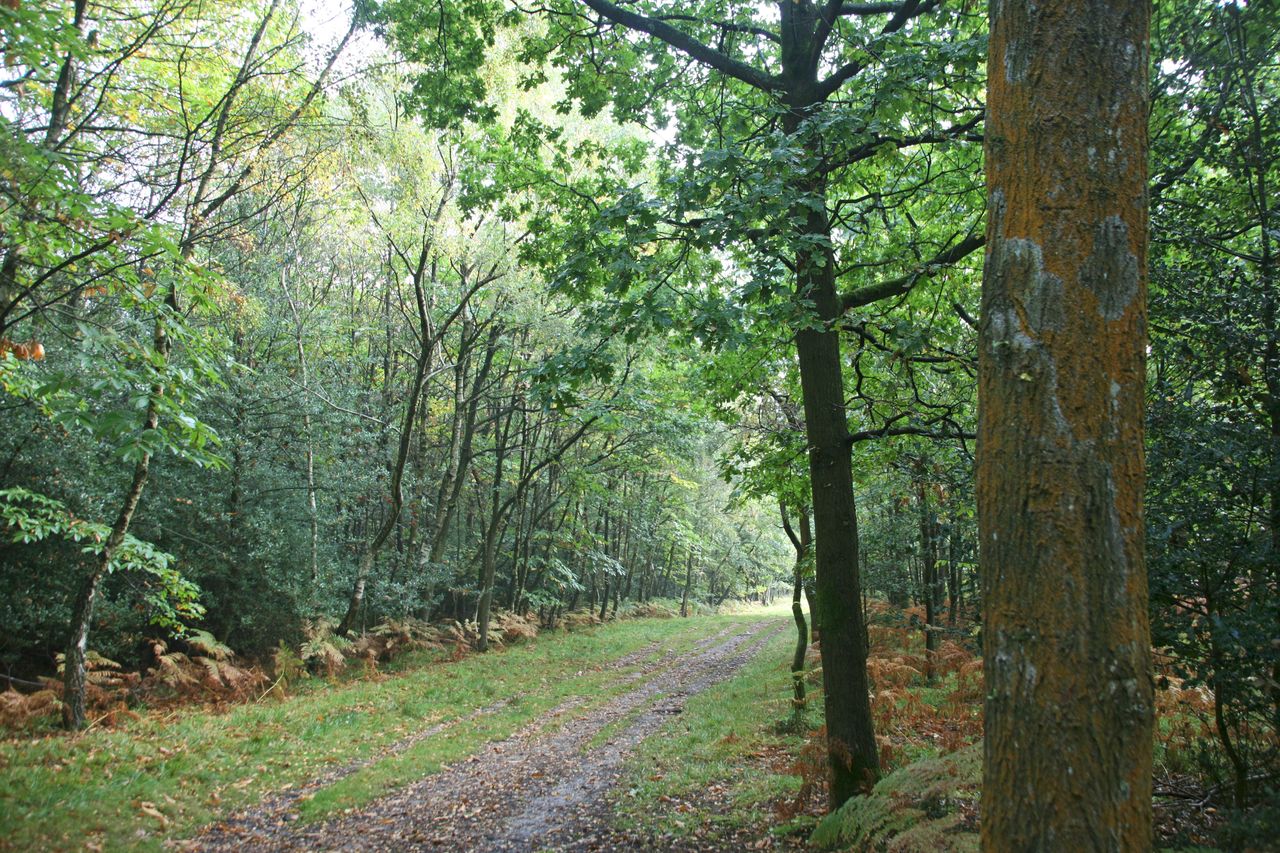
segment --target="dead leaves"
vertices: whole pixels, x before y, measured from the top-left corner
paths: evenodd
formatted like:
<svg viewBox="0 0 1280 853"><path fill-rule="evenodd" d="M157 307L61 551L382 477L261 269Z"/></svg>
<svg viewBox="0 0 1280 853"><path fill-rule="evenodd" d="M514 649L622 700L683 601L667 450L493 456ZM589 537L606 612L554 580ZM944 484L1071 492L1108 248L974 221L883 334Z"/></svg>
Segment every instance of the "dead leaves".
<svg viewBox="0 0 1280 853"><path fill-rule="evenodd" d="M42 361L45 357L45 350L42 343L34 339L24 343L13 341L7 338L0 338L0 359L11 353L15 359L21 361Z"/></svg>
<svg viewBox="0 0 1280 853"><path fill-rule="evenodd" d="M167 827L170 821L168 817L156 807L153 803L146 801L135 801L135 806L140 814L147 817L153 818L159 821L162 828Z"/></svg>
<svg viewBox="0 0 1280 853"><path fill-rule="evenodd" d="M11 687L0 694L0 727L13 730L29 728L36 720L57 716L61 709L60 693L53 689L43 689L30 694L23 694Z"/></svg>

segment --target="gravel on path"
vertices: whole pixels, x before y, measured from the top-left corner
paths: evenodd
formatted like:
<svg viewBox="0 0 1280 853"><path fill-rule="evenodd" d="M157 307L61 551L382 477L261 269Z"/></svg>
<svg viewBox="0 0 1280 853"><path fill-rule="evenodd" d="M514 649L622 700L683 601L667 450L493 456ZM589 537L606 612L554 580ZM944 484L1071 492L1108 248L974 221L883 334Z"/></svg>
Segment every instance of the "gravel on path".
<svg viewBox="0 0 1280 853"><path fill-rule="evenodd" d="M638 686L585 711L573 712L592 697L578 696L554 708L502 741L490 743L477 754L378 799L359 810L324 821L299 825L295 805L303 796L456 724L500 709L506 701L481 708L458 720L433 725L382 751L380 756L334 770L304 786L274 795L257 806L212 825L181 848L202 851L465 851L507 853L655 850L655 839L631 839L614 831L607 795L618 783L625 762L638 745L684 709L687 699L730 677L787 623L760 621L707 636L683 655L670 651L624 676ZM603 666L619 669L638 663L658 650L656 645ZM603 742L592 745L612 725Z"/></svg>

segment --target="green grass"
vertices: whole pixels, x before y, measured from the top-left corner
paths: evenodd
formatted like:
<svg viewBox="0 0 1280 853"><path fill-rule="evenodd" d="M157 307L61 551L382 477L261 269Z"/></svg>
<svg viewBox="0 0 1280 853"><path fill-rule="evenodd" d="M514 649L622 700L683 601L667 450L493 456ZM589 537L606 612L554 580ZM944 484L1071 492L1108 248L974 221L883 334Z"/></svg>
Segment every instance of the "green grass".
<svg viewBox="0 0 1280 853"><path fill-rule="evenodd" d="M419 742L400 753L369 765L319 791L314 797L301 804L299 811L303 821L320 819L336 811L360 806L391 790L436 771L442 766L474 754L481 745L501 739L573 697L586 697L571 710L550 724L555 727L637 686L620 676L638 669L667 650L686 651L705 636L708 628L714 625L717 629L725 624L741 625L753 620L740 617L717 617L680 626L667 619L671 632L663 634L662 647L621 669L604 671L587 670L568 678L544 679L536 690L511 696L509 704L494 713L463 721L438 735ZM622 656L614 653L609 660ZM701 629L689 630L690 625Z"/></svg>
<svg viewBox="0 0 1280 853"><path fill-rule="evenodd" d="M654 736L645 741L631 760L615 803L620 825L625 829L646 831L683 838L697 831L704 840L739 827L768 828L777 833L789 833L808 827L809 821L779 823L771 808L773 802L796 794L802 779L761 758L763 754L794 755L804 746L804 734L785 732L780 725L791 716L790 654L794 646L794 633L786 629L769 640L735 676L690 699L683 711ZM810 724L821 725L821 695L811 693ZM710 789L724 792L714 803L701 796Z"/></svg>
<svg viewBox="0 0 1280 853"><path fill-rule="evenodd" d="M0 850L79 850L91 843L109 849L159 850L165 838L181 838L232 810L259 802L268 793L304 783L331 768L369 759L393 743L435 722L459 721L444 732L364 768L321 791L302 805L305 819L318 819L332 811L357 806L385 791L475 752L485 742L504 737L571 695L585 695L598 702L622 687L616 673L593 670L658 640L666 648L685 649L719 629L760 619L756 614L680 620L629 620L590 630L551 635L502 652L471 656L455 663L433 663L381 680L365 680L310 690L283 700L237 706L226 712L195 711L142 719L113 730L93 730L77 736L0 741ZM494 712L463 721L473 711L505 698L510 703Z"/></svg>
<svg viewBox="0 0 1280 853"><path fill-rule="evenodd" d="M592 736L582 748L584 753L597 749L605 745L632 726L640 717L649 712L650 707L646 705L641 705L632 709L617 719L605 725ZM655 701L660 700L664 693L658 693L654 695Z"/></svg>

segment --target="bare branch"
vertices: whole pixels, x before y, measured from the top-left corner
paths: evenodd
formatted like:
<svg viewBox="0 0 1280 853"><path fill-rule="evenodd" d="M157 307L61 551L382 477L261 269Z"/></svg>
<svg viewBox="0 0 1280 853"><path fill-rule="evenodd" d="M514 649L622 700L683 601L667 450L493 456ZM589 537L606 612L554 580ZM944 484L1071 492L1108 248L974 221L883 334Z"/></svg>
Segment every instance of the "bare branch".
<svg viewBox="0 0 1280 853"><path fill-rule="evenodd" d="M907 274L860 288L843 295L841 301L843 313L888 298L908 293L921 279L931 276L941 268L955 263L985 245L985 235L971 235L959 243L940 252Z"/></svg>
<svg viewBox="0 0 1280 853"><path fill-rule="evenodd" d="M581 0L586 6L610 21L633 30L646 33L672 46L703 65L716 70L763 91L774 91L782 88L782 81L775 76L767 74L752 66L723 54L664 21L650 18L622 8L606 0Z"/></svg>

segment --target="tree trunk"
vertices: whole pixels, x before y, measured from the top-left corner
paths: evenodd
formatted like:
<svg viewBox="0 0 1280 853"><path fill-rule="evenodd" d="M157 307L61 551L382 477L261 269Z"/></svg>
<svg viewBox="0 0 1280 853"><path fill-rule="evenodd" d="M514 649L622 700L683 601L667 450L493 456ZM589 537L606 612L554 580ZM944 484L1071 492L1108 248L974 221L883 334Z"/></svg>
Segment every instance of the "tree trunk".
<svg viewBox="0 0 1280 853"><path fill-rule="evenodd" d="M928 501L927 489L923 479L916 483L919 515L921 571L925 617L924 633L926 654L926 679L932 682L936 675L935 669L938 646L939 585L937 562L935 527Z"/></svg>
<svg viewBox="0 0 1280 853"><path fill-rule="evenodd" d="M821 637L817 611L814 579L811 577L806 577L804 581L804 593L809 612L810 632L811 642L815 643L820 642Z"/></svg>
<svg viewBox="0 0 1280 853"><path fill-rule="evenodd" d="M477 650L483 652L488 650L493 588L496 576L496 551L506 507L511 504L502 502L501 487L506 458L509 450L510 432L514 415L514 405L506 409L504 421L500 428L494 427L495 461L491 497L490 519L485 528L483 544L480 578L480 594L477 610L478 633Z"/></svg>
<svg viewBox="0 0 1280 853"><path fill-rule="evenodd" d="M797 258L797 298L812 303L818 321L795 334L806 428L813 504L817 617L822 633L823 678L830 772L829 805L833 810L852 797L870 790L880 771L869 701L858 561L858 537L851 467L851 446L846 417L838 325L842 310L835 284L835 259L829 244L831 230L825 207L825 185L797 188L824 203L798 206L804 218L803 236L820 242L820 248L801 252ZM809 104L787 115L788 133L794 133Z"/></svg>
<svg viewBox="0 0 1280 853"><path fill-rule="evenodd" d="M378 553L395 527L403 504L402 479L412 441L419 402L428 370L433 358L437 342L434 338L423 285L428 250L424 245L413 280L419 322L420 350L402 424L396 456L389 466L391 504L381 525L371 540L364 544L347 610L335 632L343 637L350 633L363 606L368 576ZM390 385L390 366L389 357L384 366L386 382Z"/></svg>
<svg viewBox="0 0 1280 853"><path fill-rule="evenodd" d="M465 370L464 359L470 361L469 349L464 357L460 352L458 372L455 376L455 408L451 430L449 460L442 475L437 495L427 563L437 565L443 561L450 526L456 514L460 496L469 470L480 396L485 386L499 344L501 327L496 326L490 331L483 362L471 390L469 399L464 398Z"/></svg>
<svg viewBox="0 0 1280 853"><path fill-rule="evenodd" d="M809 641L809 635L801 601L804 584L804 566L811 544L812 536L808 507L802 507L799 512L800 528L798 534L790 525L785 503L780 503L780 510L783 527L796 552L793 573L792 614L797 630L797 638L793 656L791 670L793 682L793 704L797 714L804 708L806 701L806 691L804 677L804 664Z"/></svg>
<svg viewBox="0 0 1280 853"><path fill-rule="evenodd" d="M95 568L82 584L73 608L70 633L64 659L63 724L69 731L82 729L86 726L85 695L87 674L86 665L89 633L100 580L108 573L117 550L124 541L149 475L150 454L144 452L136 464L132 480ZM154 402L149 406L144 424L144 429L155 429L158 424L158 411Z"/></svg>
<svg viewBox="0 0 1280 853"><path fill-rule="evenodd" d="M690 591L692 583L693 557L693 552L691 547L687 555L686 574L680 611L680 616L686 619L689 615L689 610L688 606Z"/></svg>
<svg viewBox="0 0 1280 853"><path fill-rule="evenodd" d="M948 554L947 584L948 590L948 623L949 627L956 627L960 593L960 582L958 558L957 526L953 518L948 526L949 530L947 538Z"/></svg>
<svg viewBox="0 0 1280 853"><path fill-rule="evenodd" d="M64 658L63 724L68 730L84 729L86 722L85 709L86 665L88 639L99 582L109 571L116 552L127 534L149 476L151 452L144 450L135 465L132 479L94 570L81 586L73 610L70 636ZM141 432L154 431L159 427L160 402L166 392L166 385L158 381L150 387L146 411ZM168 361L172 348L172 339L168 336L163 314L158 314L154 322L152 346L154 355L162 365ZM177 293L171 285L165 298L165 306L176 314L178 308Z"/></svg>
<svg viewBox="0 0 1280 853"><path fill-rule="evenodd" d="M1143 422L1147 221L1146 177L1148 5L1146 0L1053 0L1036 4L992 4L986 136L988 205L980 348L977 488L983 593L986 686L982 842L984 850L1143 850L1152 847L1152 684L1143 542Z"/></svg>
<svg viewBox="0 0 1280 853"><path fill-rule="evenodd" d="M494 519L487 531L483 545L482 568L482 582L476 617L479 633L476 645L477 651L488 651L494 578L496 571L496 557L498 520Z"/></svg>
<svg viewBox="0 0 1280 853"><path fill-rule="evenodd" d="M1207 618L1211 674L1209 685L1213 693L1213 704L1215 728L1217 735L1234 773L1233 799L1236 809L1245 809L1248 799L1248 767L1232 736L1225 712L1228 702L1227 685L1220 676L1226 667L1220 640L1220 615L1208 579L1202 575L1201 588L1204 592L1204 605Z"/></svg>

